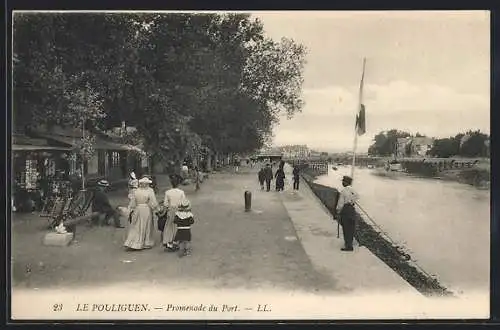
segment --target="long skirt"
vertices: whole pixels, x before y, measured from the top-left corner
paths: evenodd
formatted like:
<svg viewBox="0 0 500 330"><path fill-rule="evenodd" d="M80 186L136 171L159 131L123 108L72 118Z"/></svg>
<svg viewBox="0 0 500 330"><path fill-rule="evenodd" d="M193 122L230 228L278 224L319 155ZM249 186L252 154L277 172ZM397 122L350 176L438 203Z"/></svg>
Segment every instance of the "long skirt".
<svg viewBox="0 0 500 330"><path fill-rule="evenodd" d="M167 246L167 243L171 243L174 241L175 235L177 231L177 225L174 223L175 213L178 210L175 208L173 208L168 211L167 218L165 225L165 227L162 233L162 241L163 245Z"/></svg>
<svg viewBox="0 0 500 330"><path fill-rule="evenodd" d="M276 180L276 189L283 189L284 187L284 178L280 177L277 177Z"/></svg>
<svg viewBox="0 0 500 330"><path fill-rule="evenodd" d="M154 247L154 241L152 237L154 228L153 223L153 214L151 208L146 204L139 204L132 213L130 226L129 227L126 242L125 240L124 246L132 249L139 250Z"/></svg>

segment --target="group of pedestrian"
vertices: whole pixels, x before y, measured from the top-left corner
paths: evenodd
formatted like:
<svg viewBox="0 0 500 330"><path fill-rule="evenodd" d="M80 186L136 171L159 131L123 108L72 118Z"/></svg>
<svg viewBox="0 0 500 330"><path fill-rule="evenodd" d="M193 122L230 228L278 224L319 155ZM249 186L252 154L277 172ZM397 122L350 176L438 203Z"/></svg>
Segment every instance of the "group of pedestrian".
<svg viewBox="0 0 500 330"><path fill-rule="evenodd" d="M271 185L271 181L275 178L275 188L277 192L284 191L285 180L286 176L285 175L284 168L285 162L281 161L277 170L273 175L271 164L267 163L258 173L258 179L262 190L264 190L264 182L266 185L266 191L270 192ZM300 168L296 165L293 170L293 190L299 190L300 172Z"/></svg>
<svg viewBox="0 0 500 330"><path fill-rule="evenodd" d="M157 218L157 228L162 234L162 244L167 252L173 252L178 251L180 257L191 255L191 227L194 222L194 217L191 211L191 205L183 190L179 188L183 178L178 175L172 175L170 179L172 187L165 192L164 202L161 206L157 201L155 193L151 186L153 182L149 177L145 176L138 180L132 171L129 182L129 229L124 245L127 250L132 251L151 249L154 245L153 235L154 229L154 219ZM353 251L353 243L356 219L355 203L359 200L358 194L352 188L352 178L345 175L342 179L343 188L340 192L334 217L342 227L345 244L341 251ZM108 223L111 218L116 228L125 228L121 224L118 212L112 208L106 195L105 191L109 184L106 180L100 180L95 194L93 204L93 211L101 213L104 223ZM284 162L281 162L278 169L274 175L269 163L259 171L258 176L262 191L266 182L266 190L270 191L271 182L274 177L276 181L276 191L283 191L285 175L284 170ZM300 169L296 165L293 170L294 184L294 190L299 190L299 179Z"/></svg>
<svg viewBox="0 0 500 330"><path fill-rule="evenodd" d="M339 193L339 197L337 202L336 211L334 217L342 227L344 242L344 247L341 248L342 251L353 251L353 243L356 225L356 218L355 203L358 201L359 197L352 187L352 178L348 176L343 176L342 181L343 188ZM264 190L264 182L266 185L266 190L270 191L272 178L276 178L276 191L283 191L285 175L283 168L284 168L284 162L280 162L278 169L274 175L270 164L268 162L258 173L258 179L262 190ZM299 190L300 174L300 167L296 164L293 169L293 190Z"/></svg>
<svg viewBox="0 0 500 330"><path fill-rule="evenodd" d="M152 182L148 177L144 177L138 180L132 178L130 182L129 202L128 209L130 213L129 220L130 224L127 238L124 243L124 247L129 251L134 251L146 249L151 249L154 245L153 235L154 231L154 219L157 218L157 228L162 234L162 244L167 252L179 251L179 257L187 256L191 254L191 249L190 245L191 237L191 226L194 222L194 217L191 211L190 203L183 190L179 189L180 179L178 176L170 176L172 187L165 192L165 197L162 206L157 200L154 192L150 185Z"/></svg>
<svg viewBox="0 0 500 330"><path fill-rule="evenodd" d="M190 182L190 178L191 178L196 190L199 190L204 178L204 174L202 170L204 166L206 172L206 162L201 167L195 166L190 168L187 162L184 162L181 167L180 174L175 174L180 181L180 184L184 185L188 185Z"/></svg>

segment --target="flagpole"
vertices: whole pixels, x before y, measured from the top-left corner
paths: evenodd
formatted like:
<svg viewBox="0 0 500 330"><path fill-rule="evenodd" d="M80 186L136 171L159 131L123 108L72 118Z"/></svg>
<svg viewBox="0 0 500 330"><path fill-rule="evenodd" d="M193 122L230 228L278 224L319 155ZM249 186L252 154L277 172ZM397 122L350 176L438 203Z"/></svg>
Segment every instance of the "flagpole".
<svg viewBox="0 0 500 330"><path fill-rule="evenodd" d="M362 76L361 77L359 93L358 102L358 106L356 112L356 119L360 112L362 103L363 92L364 76L365 72L366 58L363 58ZM351 178L354 179L354 174L355 164L356 154L358 135L358 128L357 121L355 121L353 151L352 161L351 174Z"/></svg>

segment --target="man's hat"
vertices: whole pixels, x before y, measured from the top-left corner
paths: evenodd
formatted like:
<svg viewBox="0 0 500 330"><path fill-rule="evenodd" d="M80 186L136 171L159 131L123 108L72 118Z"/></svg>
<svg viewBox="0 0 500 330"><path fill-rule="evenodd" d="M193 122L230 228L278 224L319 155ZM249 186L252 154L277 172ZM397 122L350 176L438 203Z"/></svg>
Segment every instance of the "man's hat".
<svg viewBox="0 0 500 330"><path fill-rule="evenodd" d="M183 212L189 212L191 211L191 207L190 203L188 199L183 199L180 204L178 208L178 211Z"/></svg>
<svg viewBox="0 0 500 330"><path fill-rule="evenodd" d="M343 176L342 181L347 183L350 184L352 183L353 179L349 176Z"/></svg>
<svg viewBox="0 0 500 330"><path fill-rule="evenodd" d="M102 180L98 181L97 185L103 187L109 187L110 185L108 181L106 180Z"/></svg>

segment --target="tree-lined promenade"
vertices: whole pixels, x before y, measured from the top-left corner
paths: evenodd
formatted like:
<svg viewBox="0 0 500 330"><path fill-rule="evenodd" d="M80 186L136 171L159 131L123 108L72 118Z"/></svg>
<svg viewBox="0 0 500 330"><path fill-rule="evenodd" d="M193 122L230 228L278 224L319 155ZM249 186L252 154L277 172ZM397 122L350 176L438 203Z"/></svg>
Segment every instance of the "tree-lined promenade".
<svg viewBox="0 0 500 330"><path fill-rule="evenodd" d="M290 39L273 40L265 36L262 23L247 14L174 14L142 13L119 14L73 13L19 13L14 16L14 68L14 125L16 130L27 131L40 124L84 127L91 132L120 126L122 122L137 128L136 133L123 139L128 143L141 144L148 153L161 161L181 162L188 151L207 147L220 154L249 152L259 148L270 138L272 129L282 113L292 116L302 109L303 103L300 94L303 80L302 74L306 49Z"/></svg>

